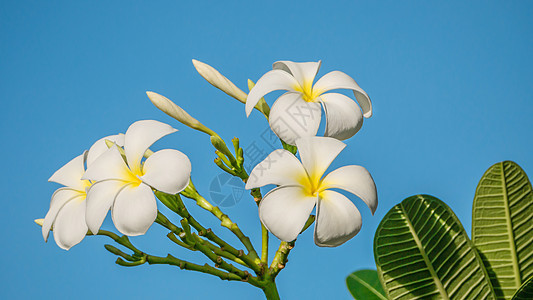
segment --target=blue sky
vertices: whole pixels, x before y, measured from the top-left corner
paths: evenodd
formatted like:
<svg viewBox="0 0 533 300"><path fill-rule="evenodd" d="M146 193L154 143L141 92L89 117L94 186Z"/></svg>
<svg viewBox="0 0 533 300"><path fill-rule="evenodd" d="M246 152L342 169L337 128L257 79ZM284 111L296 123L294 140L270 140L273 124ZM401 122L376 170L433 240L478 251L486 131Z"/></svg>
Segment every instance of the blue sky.
<svg viewBox="0 0 533 300"><path fill-rule="evenodd" d="M501 160L513 160L533 175L533 38L533 3L526 1L382 1L378 4L359 1L300 1L236 2L205 1L189 2L91 1L1 1L0 6L0 83L3 115L0 121L3 205L0 211L2 245L0 298L93 299L97 297L112 298L184 297L192 299L262 298L262 293L252 286L164 266L120 267L114 264L115 257L103 249L104 237L89 237L67 252L57 247L52 239L45 244L33 219L45 216L51 195L58 185L46 182L50 175L101 137L126 130L137 119L155 119L171 124L181 131L158 142L154 149L170 147L188 154L193 164L193 180L202 193L207 196L210 183L220 172L212 162L214 154L206 136L186 128L152 106L145 94L148 89L165 95L227 139L237 136L245 146L258 141L267 124L257 111L246 119L243 105L207 84L195 71L190 59L197 59L214 66L245 91L247 79L257 80L276 60L323 61L319 76L336 69L349 73L372 98L374 113L331 167L353 164L365 166L372 174L378 187L379 205L374 217L361 200L353 198L363 217L362 231L346 244L332 250L314 246L311 230L301 235L276 283L284 299L350 299L343 280L353 270L373 267L372 238L381 219L391 207L410 195L425 193L439 197L452 208L470 234L472 200L477 182L488 167ZM164 232L155 224L145 236L132 239L141 248L162 256L168 252L198 262L205 262L200 255L187 253L164 240ZM239 203L225 210L259 247L259 226L256 206L246 194ZM210 216L188 204L209 227L217 226ZM111 229L113 224L107 219L103 227ZM218 230L223 237L232 237L223 230Z"/></svg>

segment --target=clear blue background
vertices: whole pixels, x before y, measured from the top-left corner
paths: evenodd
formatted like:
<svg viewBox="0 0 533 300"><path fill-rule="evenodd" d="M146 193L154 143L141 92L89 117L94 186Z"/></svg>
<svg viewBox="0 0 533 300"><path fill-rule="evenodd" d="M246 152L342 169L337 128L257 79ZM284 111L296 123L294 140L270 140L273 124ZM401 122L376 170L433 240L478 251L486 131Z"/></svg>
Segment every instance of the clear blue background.
<svg viewBox="0 0 533 300"><path fill-rule="evenodd" d="M278 59L301 61L323 60L320 75L339 69L353 76L372 98L375 112L331 167L352 164L364 165L373 175L378 188L380 204L374 217L360 200L353 199L363 214L363 230L345 245L330 250L313 245L311 230L301 235L287 265L276 280L283 299L350 299L343 279L354 270L373 267L372 241L375 230L386 211L409 195L424 193L435 195L448 203L470 233L472 200L478 180L487 168L501 160L514 160L533 175L532 137L533 121L533 3L529 1L384 1L374 4L352 1L271 1L255 2L203 1L193 2L87 1L1 1L0 6L0 82L2 115L0 122L2 169L0 180L2 186L0 278L0 298L66 299L71 298L178 298L197 299L262 298L262 291L242 282L229 282L168 266L120 267L114 264L115 257L103 249L105 237L89 237L66 253L55 245L53 238L45 244L33 219L45 216L51 194L60 186L46 181L52 173L103 136L125 131L132 122L141 119L155 119L170 123L181 131L158 142L154 148L172 147L187 153L193 163L193 177L198 188L206 195L210 181L221 172L212 163L214 155L206 135L188 129L153 107L144 94L148 89L164 94L227 139L238 135L245 146L252 144L268 126L257 111L247 120L243 105L209 85L196 72L190 60L194 57L215 67L246 91L246 78L257 80ZM190 254L168 242L157 224L145 236L132 239L141 248L160 256L170 252L178 256L205 263L200 254ZM226 210L259 247L259 224L255 205L246 194L239 204ZM191 208L207 226L216 226L210 215L198 210ZM221 235L232 238L226 231L219 229ZM103 227L113 228L108 219Z"/></svg>

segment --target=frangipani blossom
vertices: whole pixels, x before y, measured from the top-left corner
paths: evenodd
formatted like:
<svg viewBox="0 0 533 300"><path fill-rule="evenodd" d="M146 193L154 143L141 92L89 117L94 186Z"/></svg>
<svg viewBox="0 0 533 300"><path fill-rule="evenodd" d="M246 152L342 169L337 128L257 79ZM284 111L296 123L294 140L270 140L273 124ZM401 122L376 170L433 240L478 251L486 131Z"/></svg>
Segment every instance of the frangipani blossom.
<svg viewBox="0 0 533 300"><path fill-rule="evenodd" d="M191 164L187 156L178 150L166 149L155 152L142 163L141 161L145 152L151 145L164 136L177 131L169 125L153 120L144 120L133 123L126 132L124 144L125 162L117 145L113 145L94 162L87 170L82 179L96 181L89 190L87 196L87 204L86 221L89 228L93 233L98 232L110 207L113 221L117 229L125 235L134 236L144 234L152 224L157 216L157 203L151 188L170 194L175 194L183 190L188 185L191 171Z"/></svg>
<svg viewBox="0 0 533 300"><path fill-rule="evenodd" d="M277 136L287 143L294 145L297 138L316 136L320 123L321 117L321 104L324 108L326 119L325 136L331 137L341 140L348 139L358 132L362 125L363 117L368 118L372 116L372 105L369 97L349 75L339 71L333 71L323 76L313 85L315 77L320 67L320 62L311 62L299 63L288 61L278 61L273 64L273 70L266 73L259 79L248 95L246 103L246 113L248 117L253 108L264 95L276 90L284 90L289 91L277 99L271 109L269 119L270 126ZM349 89L353 91L356 99L361 108L350 98L342 94L336 93L325 93L337 89Z"/></svg>
<svg viewBox="0 0 533 300"><path fill-rule="evenodd" d="M49 181L59 183L66 186L55 191L52 197L49 210L44 219L42 226L42 232L44 240L47 241L52 225L54 228L53 233L56 244L61 248L67 250L80 242L86 235L88 228L85 221L86 205L86 192L92 183L88 180L81 179L85 171L85 165L89 166L100 155L108 149L104 140L109 140L123 146L124 140L124 135L120 134L103 138L94 143L88 152L86 151L81 155L75 158L58 170L50 177Z"/></svg>
<svg viewBox="0 0 533 300"><path fill-rule="evenodd" d="M352 165L342 167L331 172L323 177L324 173L334 159L344 148L345 144L339 140L327 137L309 137L295 140L300 154L301 162L291 153L286 150L276 150L253 169L246 185L246 190L272 184L279 185L265 195L259 205L259 215L262 222L268 230L281 240L289 242L295 240L303 228L315 205L317 206L314 239L315 243L319 246L334 247L343 244L358 233L362 224L361 216L357 208L347 197L331 189L342 189L354 194L366 203L373 215L377 207L377 191L373 180L369 172L364 167Z"/></svg>

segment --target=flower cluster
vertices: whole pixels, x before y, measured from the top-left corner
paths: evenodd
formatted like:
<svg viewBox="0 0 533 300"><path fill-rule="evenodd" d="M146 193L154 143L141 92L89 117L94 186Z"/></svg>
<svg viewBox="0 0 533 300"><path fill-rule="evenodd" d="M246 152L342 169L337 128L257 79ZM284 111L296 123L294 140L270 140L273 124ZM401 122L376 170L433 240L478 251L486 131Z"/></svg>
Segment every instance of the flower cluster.
<svg viewBox="0 0 533 300"><path fill-rule="evenodd" d="M121 233L131 236L144 234L157 217L157 205L152 189L174 194L183 190L189 182L191 165L186 155L176 150L166 149L152 153L148 149L151 145L164 136L177 131L169 125L153 120L144 120L133 123L124 134L110 136L100 139L87 151L72 160L53 174L49 180L66 186L57 190L52 196L49 210L44 219L42 226L43 237L46 241L53 226L54 238L59 247L67 250L81 241L89 230L96 235L109 211L111 208L113 223ZM143 157L150 153L149 157L143 161Z"/></svg>
<svg viewBox="0 0 533 300"><path fill-rule="evenodd" d="M358 132L362 125L363 117L369 118L372 114L372 105L369 97L350 76L340 71L334 71L325 75L313 84L321 62L298 63L287 61L278 61L273 64L273 69L262 76L251 90L246 101L246 113L248 117L253 108L264 95L276 90L284 90L288 91L275 101L270 112L269 121L272 131L287 144L296 145L301 159L301 163L292 153L286 150L276 150L252 170L246 188L251 189L271 184L278 185L264 196L259 206L259 216L265 227L282 241L294 241L305 225L316 205L316 219L314 235L315 243L319 246L335 247L342 244L357 234L362 224L360 213L353 203L343 195L331 189L336 188L345 190L357 196L367 204L373 214L377 207L377 193L375 184L369 172L361 166L346 166L338 169L323 177L324 172L346 145L340 141L350 138ZM316 137L320 123L321 105L325 108L326 124L324 137ZM352 89L361 109L350 97L337 93L325 93L335 89ZM303 107L310 117L304 122L298 122L297 115L301 113Z"/></svg>
<svg viewBox="0 0 533 300"><path fill-rule="evenodd" d="M244 158L237 140L234 156L220 137L167 98L153 92L146 92L153 104L185 125L210 135L218 157L214 162L225 171L244 180L248 189L256 190L267 185L277 185L261 199L258 207L259 217L264 227L282 241L291 242L301 233L316 206L314 241L319 246L334 247L343 244L358 233L362 224L361 216L357 208L347 197L332 189L342 189L355 195L365 202L373 214L377 207L377 191L370 173L361 166L345 166L324 175L329 166L346 145L342 142L356 134L362 126L363 119L372 116L372 105L368 96L351 77L341 71L332 71L313 83L321 62L298 63L286 61L274 62L273 69L262 76L255 85L249 81L250 91L248 95L211 67L198 61L193 62L199 73L212 84L244 104L247 117L255 107L268 118L271 129L284 143L284 149L275 150L247 175L242 164ZM157 203L154 190L174 195L181 192L189 185L191 164L187 156L177 150L165 149L154 153L148 149L157 140L177 130L166 124L151 120L134 122L125 133L100 139L89 150L77 157L53 174L50 180L65 185L53 194L49 210L42 224L43 237L46 241L52 226L56 243L63 249L68 249L82 240L88 231L97 234L109 210L116 229L127 236L143 235L154 222L158 214ZM275 90L287 90L274 103L271 109L262 97ZM324 136L317 136L323 107L326 119ZM353 90L357 103L345 94L329 92L338 89ZM303 123L299 119L304 109L307 117ZM223 215L215 212L225 225Z"/></svg>

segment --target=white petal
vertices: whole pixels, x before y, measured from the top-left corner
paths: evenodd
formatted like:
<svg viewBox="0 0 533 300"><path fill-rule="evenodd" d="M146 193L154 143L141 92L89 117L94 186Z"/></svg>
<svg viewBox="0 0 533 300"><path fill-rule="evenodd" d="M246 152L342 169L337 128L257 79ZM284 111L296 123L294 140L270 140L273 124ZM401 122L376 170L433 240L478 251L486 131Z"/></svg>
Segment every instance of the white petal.
<svg viewBox="0 0 533 300"><path fill-rule="evenodd" d="M141 120L143 121L138 121L132 124L128 129L125 136L125 141L124 148L128 164L134 173L140 172L141 165L140 165L142 157L148 148L159 139L169 134L176 132L177 130L167 124L153 120Z"/></svg>
<svg viewBox="0 0 533 300"><path fill-rule="evenodd" d="M77 197L66 203L59 212L54 223L54 228L53 233L56 244L61 248L67 250L82 241L87 233L88 229L85 221L86 203L83 198Z"/></svg>
<svg viewBox="0 0 533 300"><path fill-rule="evenodd" d="M346 242L358 233L361 228L362 222L361 216L357 208L350 200L340 193L333 191L323 191L320 195L317 207L317 213L314 238L316 245L324 247L336 247Z"/></svg>
<svg viewBox="0 0 533 300"><path fill-rule="evenodd" d="M282 149L278 149L269 154L262 162L255 166L250 175L246 184L246 189L250 189L264 186L269 184L282 185L298 185L302 183L302 180L308 178L305 170L300 162L293 154L286 150Z"/></svg>
<svg viewBox="0 0 533 300"><path fill-rule="evenodd" d="M116 180L105 180L97 182L91 186L87 194L86 200L87 204L86 219L86 223L93 234L97 234L109 210L113 204L115 199L121 188L123 188L127 182Z"/></svg>
<svg viewBox="0 0 533 300"><path fill-rule="evenodd" d="M302 137L315 136L319 128L321 117L321 107L319 103L311 102L307 102L303 100L300 93L286 93L278 98L272 106L269 117L269 124L274 133L281 139L288 144L295 145L295 140Z"/></svg>
<svg viewBox="0 0 533 300"><path fill-rule="evenodd" d="M119 134L117 135L113 135L102 138L95 142L91 147L88 152L88 153L86 161L87 166L91 165L95 160L109 148L104 140L108 140L115 143L119 146L124 146L124 134Z"/></svg>
<svg viewBox="0 0 533 300"><path fill-rule="evenodd" d="M377 192L375 184L369 172L362 166L349 165L340 168L333 171L324 177L321 187L323 189L327 189L336 188L343 189L354 194L364 201L371 210L373 215L378 205Z"/></svg>
<svg viewBox="0 0 533 300"><path fill-rule="evenodd" d="M48 180L49 181L59 183L63 185L80 191L84 191L87 184L81 179L85 171L84 160L86 153L85 151L84 154L78 156L70 161L54 173Z"/></svg>
<svg viewBox="0 0 533 300"><path fill-rule="evenodd" d="M259 206L259 215L262 222L269 231L281 240L287 242L294 241L303 228L316 203L317 198L306 195L302 187L298 186L282 186L272 190L264 196Z"/></svg>
<svg viewBox="0 0 533 300"><path fill-rule="evenodd" d="M135 182L139 181L137 178L126 165L118 149L117 145L114 145L101 155L91 164L83 176L83 179L86 179L94 181L98 181L111 179L120 180L131 182Z"/></svg>
<svg viewBox="0 0 533 300"><path fill-rule="evenodd" d="M179 151L171 149L165 149L156 152L149 157L145 162L143 168L143 175L141 178L145 183L160 191L170 194L175 194L180 192L185 189L189 182L191 170L191 163L189 159L186 155Z"/></svg>
<svg viewBox="0 0 533 300"><path fill-rule="evenodd" d="M352 99L342 94L334 93L328 93L320 96L326 115L326 123L325 136L333 137L340 140L344 140L349 138L359 131L363 123L363 116L360 108Z"/></svg>
<svg viewBox="0 0 533 300"><path fill-rule="evenodd" d="M123 188L116 197L112 210L112 219L117 229L122 233L129 236L135 236L144 234L153 223L157 216L157 206L155 197L151 189L148 185L142 183L138 186L131 184Z"/></svg>
<svg viewBox="0 0 533 300"><path fill-rule="evenodd" d="M346 145L342 142L336 139L328 137L312 137L308 138L302 138L297 140L296 143L303 165L313 182L317 182L322 176L331 163L344 148Z"/></svg>
<svg viewBox="0 0 533 300"><path fill-rule="evenodd" d="M273 64L273 69L278 69L283 70L293 75L300 85L304 88L308 86L310 88L319 69L322 61L314 62L306 62L300 63L288 61L278 61Z"/></svg>
<svg viewBox="0 0 533 300"><path fill-rule="evenodd" d="M45 217L43 222L42 229L42 234L45 241L47 241L50 229L51 229L58 214L58 213L65 204L75 198L80 198L84 199L85 194L75 190L68 188L60 188L54 192L51 199L50 208Z"/></svg>
<svg viewBox="0 0 533 300"><path fill-rule="evenodd" d="M340 71L332 71L319 79L313 87L313 93L318 95L334 89L349 89L353 90L355 96L358 102L362 109L364 117L368 118L372 116L372 106L371 101L366 92L362 89L359 86L355 81L355 80L346 74Z"/></svg>
<svg viewBox="0 0 533 300"><path fill-rule="evenodd" d="M273 70L264 74L257 82L248 95L247 98L245 107L246 115L249 116L251 112L259 100L265 95L273 91L278 90L296 90L299 86L298 81L290 74L284 71L280 70Z"/></svg>

